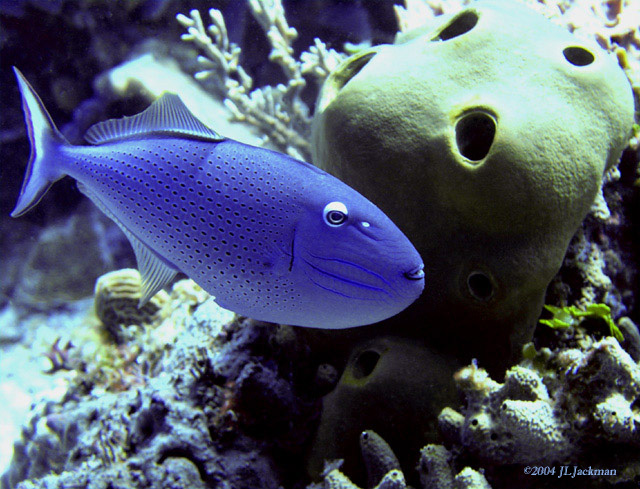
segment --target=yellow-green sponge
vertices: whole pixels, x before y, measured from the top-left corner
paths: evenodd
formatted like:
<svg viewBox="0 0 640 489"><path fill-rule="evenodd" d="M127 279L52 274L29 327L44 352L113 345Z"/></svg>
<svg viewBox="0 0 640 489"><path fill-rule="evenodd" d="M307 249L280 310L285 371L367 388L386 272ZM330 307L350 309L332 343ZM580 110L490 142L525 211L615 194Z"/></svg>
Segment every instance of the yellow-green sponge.
<svg viewBox="0 0 640 489"><path fill-rule="evenodd" d="M613 56L592 43L579 39L519 2L504 0L475 2L454 16L439 16L428 26L401 35L393 45L377 46L352 56L328 77L320 95L314 120L313 147L314 163L332 173L376 203L412 240L425 261L426 287L421 299L408 312L424 321L409 321L424 329L424 334L465 358L477 357L483 365L506 365L530 338L542 305L544 291L561 264L567 245L598 193L604 171L616 164L629 138L635 111L630 84Z"/></svg>

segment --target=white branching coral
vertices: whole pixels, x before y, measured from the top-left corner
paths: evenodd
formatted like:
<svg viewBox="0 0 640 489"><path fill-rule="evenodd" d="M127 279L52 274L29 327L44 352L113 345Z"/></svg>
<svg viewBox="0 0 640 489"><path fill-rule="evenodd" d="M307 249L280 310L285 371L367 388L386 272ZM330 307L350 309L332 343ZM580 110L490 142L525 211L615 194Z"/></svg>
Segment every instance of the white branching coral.
<svg viewBox="0 0 640 489"><path fill-rule="evenodd" d="M317 37L314 41L314 45L310 47L308 51L303 52L300 57L301 63L301 70L303 75L311 75L315 78L317 83L321 85L330 73L334 71L342 61L346 60L347 56L332 49L328 49L324 43Z"/></svg>
<svg viewBox="0 0 640 489"><path fill-rule="evenodd" d="M195 74L196 79L203 80L213 76L221 84L223 84L225 90L231 92L235 90L241 93L246 93L251 89L252 80L239 64L239 60L241 49L236 45L229 42L226 26L221 12L215 9L210 9L209 14L212 22L206 30L200 14L198 10L191 10L190 18L178 13L177 20L187 29L187 33L182 35L182 40L193 42L204 52L206 56L198 56L198 62L203 69ZM238 80L232 77L236 76Z"/></svg>
<svg viewBox="0 0 640 489"><path fill-rule="evenodd" d="M288 25L281 0L248 0L251 12L262 28L271 46L269 60L281 66L287 83L256 88L253 79L240 64L241 47L229 41L226 25L221 12L215 9L208 10L211 24L206 28L199 11L193 9L188 16L180 14L176 18L188 31L182 35L182 40L193 43L204 53L196 58L201 68L194 76L200 81L211 81L222 96L234 119L256 125L265 135L265 142L270 142L280 149L295 157L309 160L310 152L309 140L311 121L308 107L301 98L301 93L306 85L305 75L311 75L320 83L346 56L326 47L318 38L310 49L300 55L300 60L294 57L293 43L298 35L296 30Z"/></svg>
<svg viewBox="0 0 640 489"><path fill-rule="evenodd" d="M292 44L298 35L296 29L289 26L286 19L284 9L280 0L248 0L254 17L261 25L271 45L272 50L268 59L279 64L284 70L287 77L291 80L296 80L300 79L300 68L299 64L293 57L293 51Z"/></svg>

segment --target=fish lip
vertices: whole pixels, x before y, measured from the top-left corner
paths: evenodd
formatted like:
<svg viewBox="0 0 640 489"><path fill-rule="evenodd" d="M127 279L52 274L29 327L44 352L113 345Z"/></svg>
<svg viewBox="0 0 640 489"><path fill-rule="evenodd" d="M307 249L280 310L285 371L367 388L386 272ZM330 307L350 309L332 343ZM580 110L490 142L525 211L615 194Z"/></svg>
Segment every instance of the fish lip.
<svg viewBox="0 0 640 489"><path fill-rule="evenodd" d="M403 273L404 277L410 280L418 281L419 280L423 280L425 277L424 268L424 264L420 264L420 265L409 271Z"/></svg>

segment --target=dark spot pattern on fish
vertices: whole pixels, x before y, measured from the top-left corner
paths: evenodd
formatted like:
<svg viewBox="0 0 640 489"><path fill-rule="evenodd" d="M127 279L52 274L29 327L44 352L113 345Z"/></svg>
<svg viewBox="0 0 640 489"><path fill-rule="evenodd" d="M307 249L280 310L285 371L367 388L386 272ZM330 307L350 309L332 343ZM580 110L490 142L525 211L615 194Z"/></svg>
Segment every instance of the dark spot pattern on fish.
<svg viewBox="0 0 640 489"><path fill-rule="evenodd" d="M137 116L99 123L88 131L86 138L93 146L71 146L57 131L41 102L26 81L18 75L33 150L14 216L18 216L32 208L52 183L65 174L76 179L81 190L124 230L134 249L143 280L143 302L172 280L180 270L213 295L219 305L255 319L314 327L340 328L369 324L396 314L418 297L425 282L413 272L423 263L411 243L377 207L340 181L309 164L275 152L225 139L196 119L175 95L167 94Z"/></svg>

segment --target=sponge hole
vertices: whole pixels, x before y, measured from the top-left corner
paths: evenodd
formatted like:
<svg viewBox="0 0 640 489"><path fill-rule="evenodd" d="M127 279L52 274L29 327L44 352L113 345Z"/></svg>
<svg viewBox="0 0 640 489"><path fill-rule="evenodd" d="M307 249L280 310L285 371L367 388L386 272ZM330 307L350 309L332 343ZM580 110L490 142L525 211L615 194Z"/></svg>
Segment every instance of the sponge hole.
<svg viewBox="0 0 640 489"><path fill-rule="evenodd" d="M478 16L476 12L471 10L463 11L457 16L453 18L450 22L440 33L434 40L437 41L446 41L464 34L468 32L474 28L478 21Z"/></svg>
<svg viewBox="0 0 640 489"><path fill-rule="evenodd" d="M563 49L563 54L566 60L570 63L575 66L586 66L594 62L595 58L593 54L588 50L582 47L576 46L571 46Z"/></svg>
<svg viewBox="0 0 640 489"><path fill-rule="evenodd" d="M362 70L377 53L375 50L358 57L355 57L352 62L347 65L340 74L342 78L339 83L339 89L343 88L350 81Z"/></svg>
<svg viewBox="0 0 640 489"><path fill-rule="evenodd" d="M317 102L316 111L319 113L325 110L332 101L336 98L338 94L371 60L380 50L380 47L374 47L369 50L362 52L356 54L340 65L330 74L324 84L319 98Z"/></svg>
<svg viewBox="0 0 640 489"><path fill-rule="evenodd" d="M372 374L380 358L380 354L376 351L372 350L366 350L359 355L356 359L353 365L353 377L356 379L362 379Z"/></svg>
<svg viewBox="0 0 640 489"><path fill-rule="evenodd" d="M494 285L490 277L484 273L475 271L469 274L467 281L468 290L472 297L479 301L486 302L490 300L493 297L495 289Z"/></svg>
<svg viewBox="0 0 640 489"><path fill-rule="evenodd" d="M456 124L455 128L456 138L456 144L461 155L470 160L477 161L484 159L487 155L492 145L496 131L496 123L493 117L486 113L478 111L467 113L460 118Z"/></svg>

